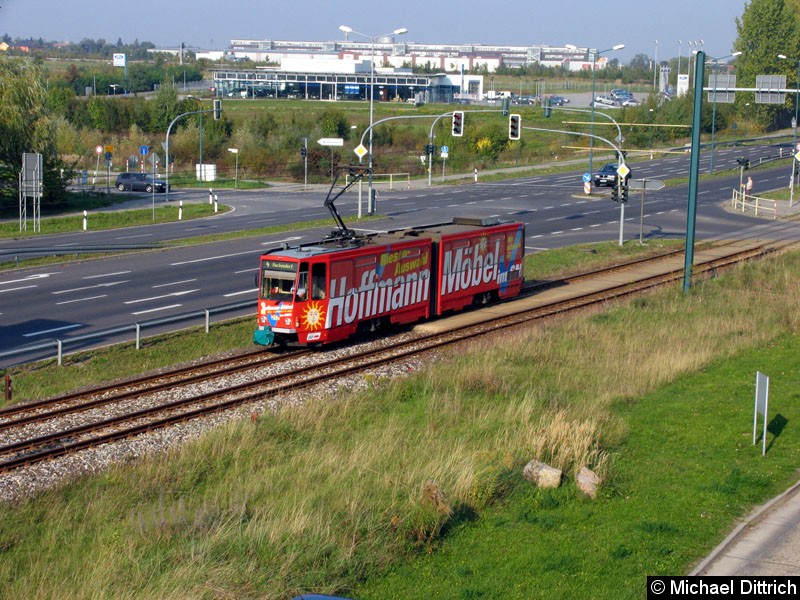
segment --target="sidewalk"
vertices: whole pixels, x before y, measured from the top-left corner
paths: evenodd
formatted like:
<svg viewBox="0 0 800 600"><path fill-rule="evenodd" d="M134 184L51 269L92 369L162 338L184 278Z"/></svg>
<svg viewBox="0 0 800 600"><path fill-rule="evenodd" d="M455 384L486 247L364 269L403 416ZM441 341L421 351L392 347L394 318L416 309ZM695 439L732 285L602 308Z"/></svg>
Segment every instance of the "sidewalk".
<svg viewBox="0 0 800 600"><path fill-rule="evenodd" d="M757 508L736 527L727 538L704 559L690 574L696 576L787 576L800 574L800 481L787 491L762 506Z"/></svg>

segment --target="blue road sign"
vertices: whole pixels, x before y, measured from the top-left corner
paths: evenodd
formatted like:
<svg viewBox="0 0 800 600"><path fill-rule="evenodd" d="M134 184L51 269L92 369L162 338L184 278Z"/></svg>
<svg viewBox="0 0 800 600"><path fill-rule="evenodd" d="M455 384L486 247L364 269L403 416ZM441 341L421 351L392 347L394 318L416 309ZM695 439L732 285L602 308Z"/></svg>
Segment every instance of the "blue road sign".
<svg viewBox="0 0 800 600"><path fill-rule="evenodd" d="M440 149L441 153L448 153L449 151L449 146L443 145Z"/></svg>
<svg viewBox="0 0 800 600"><path fill-rule="evenodd" d="M588 183L591 182L592 177L590 173L584 173L582 177L584 183Z"/></svg>
<svg viewBox="0 0 800 600"><path fill-rule="evenodd" d="M148 146L144 145L142 146L140 146L139 149L141 155L147 155L149 150Z"/></svg>

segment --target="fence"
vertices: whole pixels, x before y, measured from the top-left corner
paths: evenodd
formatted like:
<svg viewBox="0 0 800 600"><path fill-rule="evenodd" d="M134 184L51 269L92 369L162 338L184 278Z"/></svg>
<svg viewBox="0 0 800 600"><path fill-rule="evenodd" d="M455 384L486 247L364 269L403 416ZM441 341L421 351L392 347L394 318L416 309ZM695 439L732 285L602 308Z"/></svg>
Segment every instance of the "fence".
<svg viewBox="0 0 800 600"><path fill-rule="evenodd" d="M752 210L757 217L760 211L762 213L771 213L774 221L777 217L777 201L770 199L766 199L747 194L746 191L733 189L732 194L732 199L731 203L734 210L740 210L744 213L748 210Z"/></svg>
<svg viewBox="0 0 800 600"><path fill-rule="evenodd" d="M392 173L384 174L374 173L372 179L373 187L376 187L380 184L388 185L389 191L394 189L395 182L400 181L405 181L407 188L411 188L410 179L410 172L405 172L403 173ZM348 174L346 181L348 184L350 179Z"/></svg>
<svg viewBox="0 0 800 600"><path fill-rule="evenodd" d="M204 317L205 321L205 334L210 332L210 319L212 314L220 314L249 308L255 314L255 300L241 302L213 307L147 321L127 324L65 339L55 339L9 350L0 353L0 360L16 356L30 354L42 350L55 349L59 367L63 364L64 346L76 344L128 332L135 332L136 350L141 349L142 329L187 321Z"/></svg>

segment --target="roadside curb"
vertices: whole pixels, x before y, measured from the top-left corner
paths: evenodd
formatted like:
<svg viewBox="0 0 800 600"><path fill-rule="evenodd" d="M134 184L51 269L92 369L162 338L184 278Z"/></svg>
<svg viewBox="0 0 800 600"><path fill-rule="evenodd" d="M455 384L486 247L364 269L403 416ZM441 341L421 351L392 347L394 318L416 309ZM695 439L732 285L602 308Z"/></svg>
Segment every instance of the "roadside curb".
<svg viewBox="0 0 800 600"><path fill-rule="evenodd" d="M688 576L695 576L702 575L704 571L726 552L747 533L783 504L791 500L800 490L800 480L783 493L764 504L756 508L738 525L732 531L719 545L690 572Z"/></svg>

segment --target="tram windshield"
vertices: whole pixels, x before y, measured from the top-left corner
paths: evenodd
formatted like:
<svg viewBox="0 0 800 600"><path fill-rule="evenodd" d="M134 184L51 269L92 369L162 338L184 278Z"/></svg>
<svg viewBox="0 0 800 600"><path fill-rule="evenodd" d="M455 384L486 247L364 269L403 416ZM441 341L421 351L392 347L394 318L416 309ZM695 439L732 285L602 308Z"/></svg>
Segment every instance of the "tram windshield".
<svg viewBox="0 0 800 600"><path fill-rule="evenodd" d="M260 295L262 299L280 301L291 301L294 297L297 264L264 260L262 263L261 286ZM279 269L273 268L277 265Z"/></svg>

